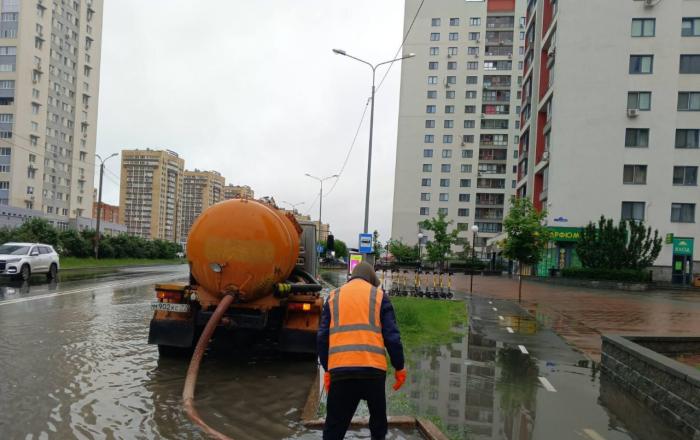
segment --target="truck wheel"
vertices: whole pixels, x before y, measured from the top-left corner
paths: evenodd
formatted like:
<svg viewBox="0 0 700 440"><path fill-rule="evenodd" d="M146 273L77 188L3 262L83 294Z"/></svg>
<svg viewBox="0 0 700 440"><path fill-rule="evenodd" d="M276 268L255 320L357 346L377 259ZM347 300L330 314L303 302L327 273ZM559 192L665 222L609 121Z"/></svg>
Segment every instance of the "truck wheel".
<svg viewBox="0 0 700 440"><path fill-rule="evenodd" d="M58 273L57 265L54 263L52 263L47 274L47 278L50 282L50 280L55 280L57 277L57 271Z"/></svg>
<svg viewBox="0 0 700 440"><path fill-rule="evenodd" d="M20 272L20 279L23 281L27 281L30 279L31 275L31 270L28 264L25 264L21 267Z"/></svg>
<svg viewBox="0 0 700 440"><path fill-rule="evenodd" d="M159 356L165 358L182 358L190 356L192 354L194 347L178 347L162 345L158 345Z"/></svg>

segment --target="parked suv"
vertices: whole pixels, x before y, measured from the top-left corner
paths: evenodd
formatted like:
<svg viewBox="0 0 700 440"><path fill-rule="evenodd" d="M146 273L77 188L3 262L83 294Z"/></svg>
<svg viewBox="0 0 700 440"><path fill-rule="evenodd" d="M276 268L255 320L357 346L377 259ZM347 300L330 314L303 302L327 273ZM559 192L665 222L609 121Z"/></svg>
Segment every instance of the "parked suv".
<svg viewBox="0 0 700 440"><path fill-rule="evenodd" d="M32 274L38 274L45 273L48 279L56 279L59 267L59 257L53 247L49 245L37 243L17 243L11 242L0 245L0 276L9 276L27 281Z"/></svg>

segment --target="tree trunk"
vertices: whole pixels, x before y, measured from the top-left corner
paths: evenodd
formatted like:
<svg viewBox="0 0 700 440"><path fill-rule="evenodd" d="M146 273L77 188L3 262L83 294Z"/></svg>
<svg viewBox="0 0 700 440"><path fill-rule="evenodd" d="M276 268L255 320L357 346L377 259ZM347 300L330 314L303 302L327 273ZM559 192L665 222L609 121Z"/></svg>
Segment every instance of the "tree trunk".
<svg viewBox="0 0 700 440"><path fill-rule="evenodd" d="M522 291L522 263L521 265L520 263L518 272L519 276L519 280L518 297L518 302L521 303Z"/></svg>

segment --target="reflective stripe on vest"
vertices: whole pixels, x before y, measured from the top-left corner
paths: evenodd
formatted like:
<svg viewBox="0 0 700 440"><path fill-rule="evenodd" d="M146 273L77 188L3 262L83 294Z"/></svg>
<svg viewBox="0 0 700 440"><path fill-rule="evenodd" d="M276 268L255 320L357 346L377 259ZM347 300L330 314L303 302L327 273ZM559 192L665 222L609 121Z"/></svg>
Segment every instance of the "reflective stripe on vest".
<svg viewBox="0 0 700 440"><path fill-rule="evenodd" d="M386 361L384 344L379 316L383 292L363 281L358 280L347 284L341 288L332 292L329 298L331 313L329 352L329 369L344 367L371 367L386 370Z"/></svg>

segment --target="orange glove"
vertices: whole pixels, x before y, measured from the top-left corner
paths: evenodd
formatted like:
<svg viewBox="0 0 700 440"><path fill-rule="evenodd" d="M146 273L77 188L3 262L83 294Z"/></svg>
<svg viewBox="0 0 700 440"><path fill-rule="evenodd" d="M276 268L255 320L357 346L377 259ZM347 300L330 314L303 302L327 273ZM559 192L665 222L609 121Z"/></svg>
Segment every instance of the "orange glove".
<svg viewBox="0 0 700 440"><path fill-rule="evenodd" d="M331 383L331 379L330 372L325 372L324 375L324 385L327 393L328 391L329 393Z"/></svg>
<svg viewBox="0 0 700 440"><path fill-rule="evenodd" d="M405 369L400 370L396 371L394 375L396 380L393 386L393 390L396 391L400 389L402 387L406 380L406 374L407 374Z"/></svg>

